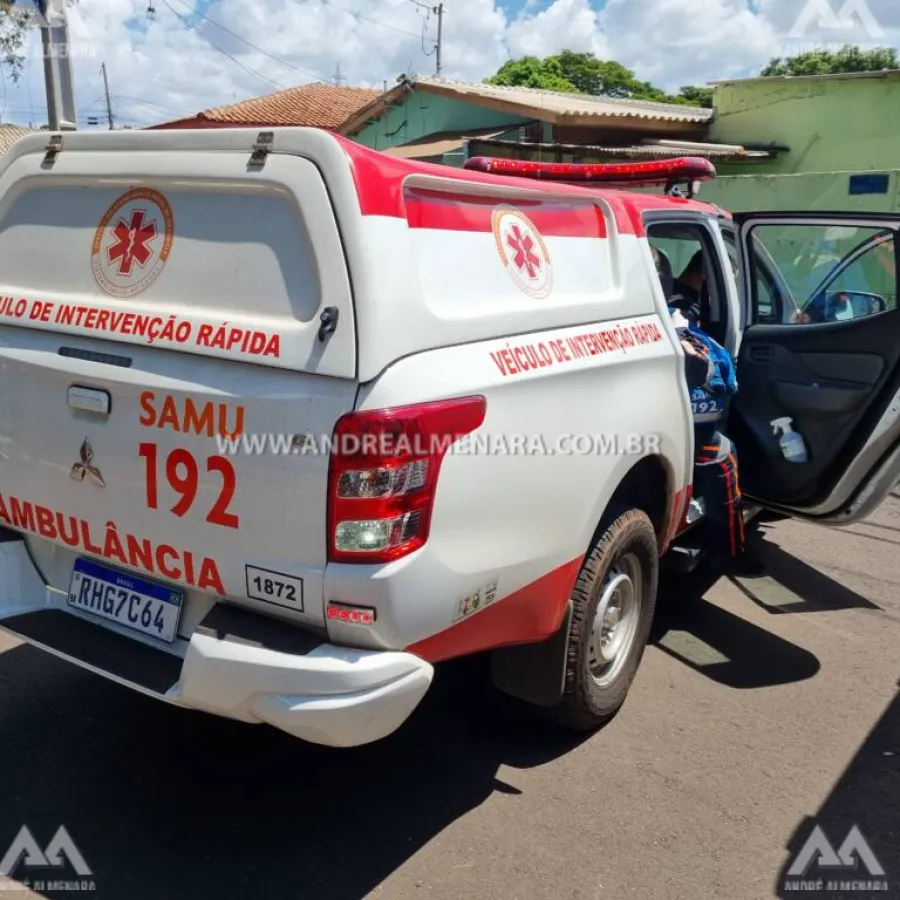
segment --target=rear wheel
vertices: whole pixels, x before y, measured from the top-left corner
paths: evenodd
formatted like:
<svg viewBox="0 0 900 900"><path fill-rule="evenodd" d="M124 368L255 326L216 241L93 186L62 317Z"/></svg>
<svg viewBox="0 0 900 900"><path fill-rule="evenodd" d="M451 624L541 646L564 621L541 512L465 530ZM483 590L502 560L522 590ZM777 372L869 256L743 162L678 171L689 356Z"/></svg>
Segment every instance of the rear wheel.
<svg viewBox="0 0 900 900"><path fill-rule="evenodd" d="M644 652L655 612L659 567L659 559L656 535L649 517L642 510L632 509L613 516L594 544L583 565L572 594L573 614L567 649L564 697L553 711L555 718L564 726L584 731L595 729L613 717L624 702Z"/></svg>

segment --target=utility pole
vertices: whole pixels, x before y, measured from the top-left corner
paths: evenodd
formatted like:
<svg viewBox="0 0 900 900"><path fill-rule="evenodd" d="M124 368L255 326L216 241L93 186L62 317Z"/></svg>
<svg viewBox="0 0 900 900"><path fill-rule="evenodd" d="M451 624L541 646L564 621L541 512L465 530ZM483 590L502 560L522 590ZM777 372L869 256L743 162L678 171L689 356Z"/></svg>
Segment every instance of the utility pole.
<svg viewBox="0 0 900 900"><path fill-rule="evenodd" d="M436 75L440 78L442 74L442 53L443 31L444 0L440 0L436 6L432 6L424 0L411 0L416 6L426 11L428 15L423 25L422 40L422 53L428 56L435 52L436 60ZM434 50L428 52L425 48L426 30L431 13L437 15L437 37Z"/></svg>
<svg viewBox="0 0 900 900"><path fill-rule="evenodd" d="M437 16L437 31L436 54L436 73L437 77L441 77L442 73L442 32L444 5L443 0L433 9Z"/></svg>
<svg viewBox="0 0 900 900"><path fill-rule="evenodd" d="M109 126L109 130L114 130L114 125L113 114L109 90L106 65L104 61L101 66L101 72L103 76L105 94Z"/></svg>
<svg viewBox="0 0 900 900"><path fill-rule="evenodd" d="M341 87L343 86L343 82L347 79L342 75L340 62L337 62L336 67L336 71L332 77L333 80L336 86Z"/></svg>
<svg viewBox="0 0 900 900"><path fill-rule="evenodd" d="M49 131L68 131L77 129L74 90L74 81L71 61L68 24L65 8L73 0L37 0L43 52Z"/></svg>

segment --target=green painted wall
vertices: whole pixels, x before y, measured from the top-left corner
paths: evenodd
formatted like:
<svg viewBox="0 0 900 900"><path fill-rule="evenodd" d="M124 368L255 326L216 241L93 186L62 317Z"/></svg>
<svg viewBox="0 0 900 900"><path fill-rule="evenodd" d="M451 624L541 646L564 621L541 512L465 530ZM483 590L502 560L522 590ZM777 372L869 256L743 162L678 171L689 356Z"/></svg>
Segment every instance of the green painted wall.
<svg viewBox="0 0 900 900"><path fill-rule="evenodd" d="M850 195L850 178L853 172L838 172L791 175L754 175L721 177L701 185L698 199L714 203L732 212L802 210L828 212L900 212L900 171L878 170L890 176L887 193Z"/></svg>
<svg viewBox="0 0 900 900"><path fill-rule="evenodd" d="M884 77L806 80L774 78L719 86L715 95L716 118L710 129L710 141L739 144L780 144L791 148L774 159L754 162L717 164L719 179L702 187L699 196L734 212L787 209L830 211L895 211L900 209L900 134L895 117L900 108L900 75L893 73ZM849 175L869 172L892 173L887 194L850 195Z"/></svg>
<svg viewBox="0 0 900 900"><path fill-rule="evenodd" d="M484 108L473 104L420 91L413 91L406 94L400 102L380 119L370 123L351 137L356 141L374 149L383 150L437 133L481 129L492 127L519 126L528 123L528 119ZM462 165L462 157L458 154L447 154L446 161L450 164Z"/></svg>
<svg viewBox="0 0 900 900"><path fill-rule="evenodd" d="M789 146L790 151L771 161L720 165L721 174L786 173L884 170L896 168L900 159L900 140L896 120L900 105L900 74L883 77L809 80L774 79L718 86L716 97L716 118L710 129L710 139L717 142L742 144L775 142Z"/></svg>

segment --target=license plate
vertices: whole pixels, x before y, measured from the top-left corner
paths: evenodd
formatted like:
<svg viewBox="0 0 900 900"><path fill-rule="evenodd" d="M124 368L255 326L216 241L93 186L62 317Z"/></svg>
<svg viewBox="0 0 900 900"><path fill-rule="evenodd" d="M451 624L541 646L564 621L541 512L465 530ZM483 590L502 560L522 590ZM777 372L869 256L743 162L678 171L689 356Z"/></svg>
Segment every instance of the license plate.
<svg viewBox="0 0 900 900"><path fill-rule="evenodd" d="M69 605L145 635L171 643L175 639L183 602L183 593L133 575L114 570L85 559L78 559L75 564L68 597Z"/></svg>

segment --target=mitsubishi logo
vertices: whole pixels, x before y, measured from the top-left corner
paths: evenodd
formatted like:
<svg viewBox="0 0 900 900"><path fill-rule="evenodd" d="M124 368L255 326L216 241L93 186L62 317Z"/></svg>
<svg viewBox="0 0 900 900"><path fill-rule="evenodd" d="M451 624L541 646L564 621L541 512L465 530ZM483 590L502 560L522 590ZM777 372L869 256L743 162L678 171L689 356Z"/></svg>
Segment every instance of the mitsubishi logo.
<svg viewBox="0 0 900 900"><path fill-rule="evenodd" d="M85 438L80 449L80 462L76 462L73 466L70 472L70 477L78 481L83 481L86 477L91 483L103 489L106 486L101 473L98 468L94 467L91 463L93 456L93 449L88 438Z"/></svg>

